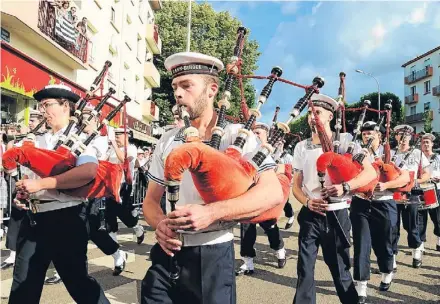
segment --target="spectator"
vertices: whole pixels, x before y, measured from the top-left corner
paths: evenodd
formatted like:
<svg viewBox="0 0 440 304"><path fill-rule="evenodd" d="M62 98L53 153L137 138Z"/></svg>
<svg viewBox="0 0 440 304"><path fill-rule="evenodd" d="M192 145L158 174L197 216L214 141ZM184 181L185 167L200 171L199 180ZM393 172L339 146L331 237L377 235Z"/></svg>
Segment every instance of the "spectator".
<svg viewBox="0 0 440 304"><path fill-rule="evenodd" d="M83 16L82 21L78 22L76 27L79 32L86 37L87 37L87 19L88 18L84 17Z"/></svg>
<svg viewBox="0 0 440 304"><path fill-rule="evenodd" d="M76 24L78 20L78 15L77 17L76 12L77 8L74 6L73 5L67 15L69 20L73 23L71 24Z"/></svg>

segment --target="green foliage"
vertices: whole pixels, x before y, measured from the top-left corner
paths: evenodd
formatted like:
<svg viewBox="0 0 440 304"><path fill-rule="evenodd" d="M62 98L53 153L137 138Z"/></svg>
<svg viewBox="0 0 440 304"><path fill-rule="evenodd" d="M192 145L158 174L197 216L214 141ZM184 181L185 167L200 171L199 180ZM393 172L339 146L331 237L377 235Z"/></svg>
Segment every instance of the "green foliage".
<svg viewBox="0 0 440 304"><path fill-rule="evenodd" d="M424 114L424 131L427 133L431 133L433 129L432 127L432 123L433 119L430 114L432 112L430 111L425 111Z"/></svg>
<svg viewBox="0 0 440 304"><path fill-rule="evenodd" d="M154 62L161 75L161 87L153 89L153 99L159 107L162 118L160 122L161 126L173 120L170 109L175 102L171 84L171 78L164 66L164 62L167 57L175 53L186 51L187 24L188 18L188 2L178 1L163 1L163 8L156 15L156 22L159 26L159 33L163 42L161 55L155 56ZM215 12L210 4L192 2L191 37L190 51L198 52L217 57L226 65L233 54L233 49L235 45L237 29L242 24L238 19L233 17L227 12ZM260 54L258 50L259 44L254 40L246 39L242 55L243 61L242 74L252 74L257 68L257 61ZM237 81L235 81L232 89L231 106L227 114L238 117L241 99ZM244 92L247 103L251 108L255 100L255 90L250 80L243 80ZM222 71L220 79L220 94L223 90L226 73ZM250 34L248 29L246 37Z"/></svg>

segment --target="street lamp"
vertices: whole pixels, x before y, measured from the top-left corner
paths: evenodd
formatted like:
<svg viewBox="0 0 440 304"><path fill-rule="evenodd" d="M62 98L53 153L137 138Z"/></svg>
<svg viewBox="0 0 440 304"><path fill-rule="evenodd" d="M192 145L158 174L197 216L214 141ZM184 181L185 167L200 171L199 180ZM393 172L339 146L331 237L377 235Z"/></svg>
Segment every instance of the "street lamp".
<svg viewBox="0 0 440 304"><path fill-rule="evenodd" d="M367 73L361 70L358 69L354 70L358 73L364 74L371 77L376 81L378 89L378 108L379 112L378 116L379 120L381 115L380 112L381 107L380 100L380 86L378 81L371 73Z"/></svg>

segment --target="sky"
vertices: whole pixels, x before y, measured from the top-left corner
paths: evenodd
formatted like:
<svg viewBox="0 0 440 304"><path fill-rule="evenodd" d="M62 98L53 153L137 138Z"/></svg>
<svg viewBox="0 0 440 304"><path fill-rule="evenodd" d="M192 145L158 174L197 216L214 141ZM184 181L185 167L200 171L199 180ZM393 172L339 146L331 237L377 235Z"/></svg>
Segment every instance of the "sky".
<svg viewBox="0 0 440 304"><path fill-rule="evenodd" d="M325 78L325 85L320 91L324 94L334 97L338 96L339 72L344 71L346 75L346 99L349 103L358 101L362 95L377 91L377 85L374 79L363 74L355 73L356 68L372 74L379 82L381 92L393 92L403 100L404 96L404 70L402 64L440 45L440 2L430 1L426 2L418 1L371 1L367 2L355 1L336 2L330 1L315 2L277 1L208 1L216 11L228 11L240 20L251 32L248 38L258 40L261 54L255 75L269 75L273 66L280 66L283 70L283 78L305 85L311 84L314 77L318 75ZM261 110L263 117L259 120L267 123L271 122L276 105L282 107L277 120L284 121L288 119L289 112L298 99L303 96L305 90L277 82L274 86L271 96ZM258 95L265 84L266 80L255 80L254 84Z"/></svg>

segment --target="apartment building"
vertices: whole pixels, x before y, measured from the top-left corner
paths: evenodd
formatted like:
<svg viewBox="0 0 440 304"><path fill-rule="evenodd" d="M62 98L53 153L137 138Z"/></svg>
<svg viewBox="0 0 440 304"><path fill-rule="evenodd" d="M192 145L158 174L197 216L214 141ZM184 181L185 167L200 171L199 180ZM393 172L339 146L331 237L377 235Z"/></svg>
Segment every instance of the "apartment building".
<svg viewBox="0 0 440 304"><path fill-rule="evenodd" d="M440 132L440 46L410 60L401 66L404 68L405 98L405 119L406 123L414 127L417 133L424 131L424 122L426 115L433 119L432 126L434 132Z"/></svg>
<svg viewBox="0 0 440 304"><path fill-rule="evenodd" d="M151 89L160 86L160 76L152 61L154 54L160 54L162 45L158 28L154 23L154 12L161 9L162 3L158 0L81 0L73 1L51 0L28 0L24 1L2 1L1 37L2 41L1 61L2 83L2 124L15 123L27 124L29 108L35 107L35 101L31 98L34 92L45 85L53 83L62 83L68 85L78 94L84 95L103 66L106 60L113 62L104 85L104 94L111 86L118 92L113 96L121 101L126 94L133 100L127 104L127 123L137 139L153 143L157 141L152 136L151 122L158 119L158 108L151 100ZM110 99L110 105L105 106L102 112L107 113L119 102ZM124 122L119 114L110 124L117 127Z"/></svg>

